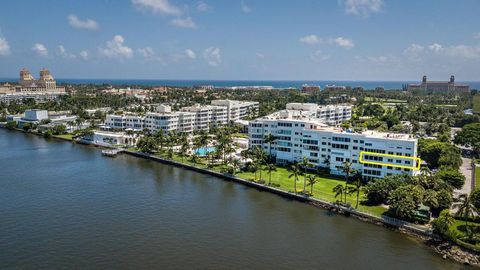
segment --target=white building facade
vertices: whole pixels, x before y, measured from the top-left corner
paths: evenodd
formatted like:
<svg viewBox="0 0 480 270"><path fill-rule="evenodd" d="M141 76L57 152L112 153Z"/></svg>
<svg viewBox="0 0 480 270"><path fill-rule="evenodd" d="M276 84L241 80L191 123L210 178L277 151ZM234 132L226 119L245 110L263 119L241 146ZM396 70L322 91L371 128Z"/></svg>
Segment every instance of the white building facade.
<svg viewBox="0 0 480 270"><path fill-rule="evenodd" d="M340 125L343 122L351 119L352 115L352 105L327 105L323 106L312 103L288 103L286 106L286 110L299 111L313 118L316 118L327 125L336 126Z"/></svg>
<svg viewBox="0 0 480 270"><path fill-rule="evenodd" d="M350 162L355 170L362 173L364 178L382 178L389 175L406 173L413 176L414 158L417 154L417 140L405 134L393 134L370 131L359 133L347 132L337 128L329 127L315 119L310 118L296 119L290 117L284 118L278 117L268 117L255 120L250 123L249 132L250 147L261 147L268 153L272 153L278 164L285 164L302 161L305 156L315 168L328 168L331 174L342 175L342 169L344 162ZM269 150L269 145L264 139L267 134L273 134L276 139ZM379 165L362 163L360 159L361 152L369 152L362 157L365 160L383 164ZM394 157L382 156L383 154L394 155ZM376 155L371 153L377 153L381 155Z"/></svg>
<svg viewBox="0 0 480 270"><path fill-rule="evenodd" d="M226 100L214 100L210 103L215 106L223 106L227 108L227 122L233 122L242 119L249 116L257 116L259 107L259 102L244 101Z"/></svg>

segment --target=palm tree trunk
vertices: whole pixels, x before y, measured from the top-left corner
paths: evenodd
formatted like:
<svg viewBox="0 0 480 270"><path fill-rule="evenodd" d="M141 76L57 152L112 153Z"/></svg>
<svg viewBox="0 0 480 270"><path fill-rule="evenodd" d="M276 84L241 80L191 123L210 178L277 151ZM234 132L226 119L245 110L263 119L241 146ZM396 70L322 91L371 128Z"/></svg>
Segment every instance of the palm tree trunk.
<svg viewBox="0 0 480 270"><path fill-rule="evenodd" d="M357 188L357 193L356 204L355 208L358 208L359 198L360 188Z"/></svg>

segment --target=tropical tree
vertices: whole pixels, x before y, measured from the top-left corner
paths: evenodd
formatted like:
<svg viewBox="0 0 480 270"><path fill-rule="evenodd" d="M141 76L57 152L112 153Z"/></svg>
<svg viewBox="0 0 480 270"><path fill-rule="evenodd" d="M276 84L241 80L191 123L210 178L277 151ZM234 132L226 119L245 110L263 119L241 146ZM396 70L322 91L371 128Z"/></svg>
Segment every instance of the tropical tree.
<svg viewBox="0 0 480 270"><path fill-rule="evenodd" d="M182 136L180 140L181 145L180 149L180 153L179 153L181 157L183 163L184 160L185 155L186 156L188 151L190 147L189 145L188 138L186 136Z"/></svg>
<svg viewBox="0 0 480 270"><path fill-rule="evenodd" d="M269 154L268 158L271 163L272 157L272 144L276 141L276 137L272 134L270 132L268 135L264 136L264 143L268 143L269 147Z"/></svg>
<svg viewBox="0 0 480 270"><path fill-rule="evenodd" d="M340 184L336 185L332 190L335 194L335 198L339 197L340 195L340 202L343 202L343 194L347 192L346 191L344 185Z"/></svg>
<svg viewBox="0 0 480 270"><path fill-rule="evenodd" d="M266 169L269 175L269 180L268 185L271 185L272 173L272 172L277 171L276 165L272 163L270 163L266 165Z"/></svg>
<svg viewBox="0 0 480 270"><path fill-rule="evenodd" d="M300 164L303 169L304 169L303 176L304 176L303 191L304 192L306 191L307 173L308 168L309 168L313 165L310 163L309 162L307 157L303 157L303 158Z"/></svg>
<svg viewBox="0 0 480 270"><path fill-rule="evenodd" d="M348 191L348 184L350 176L354 174L357 171L352 167L352 163L347 161L343 163L341 170L344 174L345 180L344 194L345 198L345 203L347 200L347 196L346 198Z"/></svg>
<svg viewBox="0 0 480 270"><path fill-rule="evenodd" d="M308 186L310 186L310 195L313 196L313 191L314 185L318 182L317 177L316 175L309 175L307 178Z"/></svg>
<svg viewBox="0 0 480 270"><path fill-rule="evenodd" d="M296 182L297 184L298 178L302 173L300 166L295 162L291 167L291 175L290 173L289 178L294 178L294 192L297 193Z"/></svg>
<svg viewBox="0 0 480 270"><path fill-rule="evenodd" d="M262 167L266 160L266 154L264 150L260 147L255 147L253 153L254 151L254 156L255 162L259 170L259 179L261 182L262 178Z"/></svg>
<svg viewBox="0 0 480 270"><path fill-rule="evenodd" d="M362 189L362 177L361 173L356 172L352 179L355 181L352 181L353 185L353 187L351 187L349 191L356 194L356 203L355 208L358 208L360 193Z"/></svg>
<svg viewBox="0 0 480 270"><path fill-rule="evenodd" d="M159 129L155 134L155 140L156 142L159 147L160 152L163 152L163 147L166 140L165 136L164 131L163 129Z"/></svg>
<svg viewBox="0 0 480 270"><path fill-rule="evenodd" d="M468 222L470 218L478 215L478 211L474 204L474 202L472 198L469 194L461 194L458 198L457 200L452 206L454 210L457 210L457 215L461 217L465 218L466 224L467 228L468 226Z"/></svg>

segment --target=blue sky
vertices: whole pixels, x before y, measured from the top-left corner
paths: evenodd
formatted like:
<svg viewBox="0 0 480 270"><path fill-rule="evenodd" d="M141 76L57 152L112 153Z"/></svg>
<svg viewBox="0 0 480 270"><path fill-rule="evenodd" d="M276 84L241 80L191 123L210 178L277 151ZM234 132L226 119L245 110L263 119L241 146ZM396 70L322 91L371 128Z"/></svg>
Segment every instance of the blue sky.
<svg viewBox="0 0 480 270"><path fill-rule="evenodd" d="M480 80L480 15L480 0L424 0L420 1L366 0L202 0L143 0L63 1L47 0L39 1L2 1L0 12L0 77L17 77L19 68L26 67L36 74L41 67L48 67L57 78L174 79L300 80L419 80L424 73L433 79L447 80L452 73L461 81Z"/></svg>

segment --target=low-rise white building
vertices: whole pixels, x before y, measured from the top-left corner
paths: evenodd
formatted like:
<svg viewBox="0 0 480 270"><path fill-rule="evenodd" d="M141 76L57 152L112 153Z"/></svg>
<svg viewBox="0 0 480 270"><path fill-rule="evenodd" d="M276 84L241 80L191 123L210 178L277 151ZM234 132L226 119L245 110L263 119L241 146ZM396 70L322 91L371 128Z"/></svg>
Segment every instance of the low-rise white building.
<svg viewBox="0 0 480 270"><path fill-rule="evenodd" d="M214 100L210 103L215 106L225 106L227 109L227 122L233 122L242 119L248 116L257 116L259 107L259 102L244 101L228 100Z"/></svg>
<svg viewBox="0 0 480 270"><path fill-rule="evenodd" d="M113 132L99 131L95 131L93 135L93 137L92 142L97 145L133 145L137 144L138 136L134 135L135 134L130 135L123 133Z"/></svg>
<svg viewBox="0 0 480 270"><path fill-rule="evenodd" d="M353 168L362 174L366 178L381 178L388 175L405 173L413 176L414 158L417 154L417 140L406 134L395 134L370 131L359 133L348 132L338 128L330 127L315 118L300 114L296 111L296 115L291 112L282 111L250 122L249 131L249 139L250 147L261 147L268 153L275 157L277 163L282 164L302 161L305 156L315 168L328 168L331 174L342 175L343 162L351 162ZM267 134L275 135L275 140L271 146L264 141ZM363 160L372 161L381 165L362 163L359 156L364 152Z"/></svg>
<svg viewBox="0 0 480 270"><path fill-rule="evenodd" d="M193 129L196 130L208 130L212 127L225 125L227 122L227 108L224 106L220 106L204 105L206 106L198 105L187 107L182 108L181 111L193 113L195 115Z"/></svg>
<svg viewBox="0 0 480 270"><path fill-rule="evenodd" d="M172 111L170 106L166 105L158 105L155 112L147 113L143 116L132 114L126 114L118 115L110 114L106 116L105 126L114 129L129 129L138 130L149 129L152 133L162 129L165 132L175 131L176 132L188 133L200 130L208 130L212 127L225 125L230 121L236 121L251 114L255 115L258 110L258 102L249 102L225 100L219 100L217 105L196 105L182 108L180 111ZM217 104L215 100L211 102Z"/></svg>
<svg viewBox="0 0 480 270"><path fill-rule="evenodd" d="M327 105L323 106L312 103L288 103L285 108L290 111L301 111L303 115L308 115L309 117L316 118L323 123L333 126L338 126L344 121L351 119L352 113L352 105Z"/></svg>

